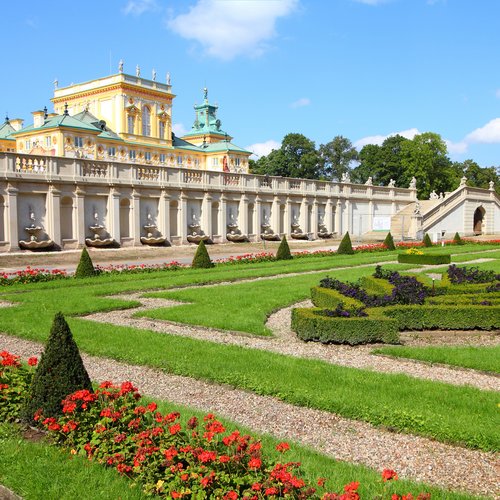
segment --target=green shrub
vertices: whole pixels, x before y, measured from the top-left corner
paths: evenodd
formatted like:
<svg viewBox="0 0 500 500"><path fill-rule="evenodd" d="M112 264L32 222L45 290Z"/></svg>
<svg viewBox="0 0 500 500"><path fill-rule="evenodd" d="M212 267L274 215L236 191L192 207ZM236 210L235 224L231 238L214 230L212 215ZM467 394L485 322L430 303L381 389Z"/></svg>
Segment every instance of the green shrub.
<svg viewBox="0 0 500 500"><path fill-rule="evenodd" d="M434 265L450 264L451 258L450 254L431 254L433 255L426 254L422 255L412 254L403 254L398 254L398 262L401 263L413 264Z"/></svg>
<svg viewBox="0 0 500 500"><path fill-rule="evenodd" d="M383 312L386 316L397 320L400 330L421 330L432 329L455 330L468 330L473 329L490 330L495 329L500 327L500 307L496 306L464 305L421 305L417 306L392 306L384 308ZM366 310L369 313L373 310Z"/></svg>
<svg viewBox="0 0 500 500"><path fill-rule="evenodd" d="M460 236L458 232L456 232L453 238L452 243L456 245L464 245L465 243Z"/></svg>
<svg viewBox="0 0 500 500"><path fill-rule="evenodd" d="M351 240L348 232L346 232L337 250L337 254L354 254L354 249L353 251Z"/></svg>
<svg viewBox="0 0 500 500"><path fill-rule="evenodd" d="M389 232L386 237L383 243L387 248L388 250L393 251L396 249L393 238L391 234L391 232Z"/></svg>
<svg viewBox="0 0 500 500"><path fill-rule="evenodd" d="M74 340L70 329L62 313L56 313L48 340L33 379L22 414L25 421L32 422L36 412L41 409L44 417L50 417L62 414L61 401L68 395L78 390L85 389L92 391L91 381L82 361L78 348Z"/></svg>
<svg viewBox="0 0 500 500"><path fill-rule="evenodd" d="M82 278L94 276L97 274L90 256L88 252L86 246L82 250L80 258L79 263L75 272L75 278Z"/></svg>
<svg viewBox="0 0 500 500"><path fill-rule="evenodd" d="M429 233L425 233L423 240L423 243L425 247L432 247L433 245L433 244L428 234Z"/></svg>
<svg viewBox="0 0 500 500"><path fill-rule="evenodd" d="M199 242L198 247L193 259L191 266L193 268L211 268L215 266L211 260L209 255L205 244L203 240Z"/></svg>
<svg viewBox="0 0 500 500"><path fill-rule="evenodd" d="M322 314L322 309L314 308L293 308L291 328L301 340L308 341L316 341L324 343L333 343L354 345L377 342L392 343L399 343L398 322L393 319L385 317L377 310L372 309L369 317L359 317L343 318L329 317Z"/></svg>
<svg viewBox="0 0 500 500"><path fill-rule="evenodd" d="M293 258L291 254L289 246L287 241L286 236L283 236L283 239L282 239L276 254L276 260L290 260Z"/></svg>
<svg viewBox="0 0 500 500"><path fill-rule="evenodd" d="M377 278L370 276L366 276L361 278L360 282L362 287L367 293L375 295L392 295L394 285L390 283L387 279ZM414 277L418 279L418 275Z"/></svg>
<svg viewBox="0 0 500 500"><path fill-rule="evenodd" d="M347 311L348 310L358 309L364 307L364 303L356 299L344 296L338 291L322 287L311 287L311 299L314 305L319 308L330 309L335 309L341 302Z"/></svg>

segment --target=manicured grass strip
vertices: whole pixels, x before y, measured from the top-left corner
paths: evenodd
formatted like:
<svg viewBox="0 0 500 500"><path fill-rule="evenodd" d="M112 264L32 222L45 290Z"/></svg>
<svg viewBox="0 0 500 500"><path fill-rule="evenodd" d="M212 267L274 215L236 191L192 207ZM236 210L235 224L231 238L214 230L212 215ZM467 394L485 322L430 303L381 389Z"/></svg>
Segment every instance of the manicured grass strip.
<svg viewBox="0 0 500 500"><path fill-rule="evenodd" d="M269 335L269 331L265 326L266 319L274 311L300 301L310 298L310 291L311 287L318 285L320 279L327 275L334 276L340 279L355 281L359 278L373 273L373 268L358 268L353 269L341 270L267 280L211 287L153 293L145 294L149 297L158 297L186 302L185 304L169 308L163 308L145 311L137 314L137 316L174 321L178 322L222 329L252 333L258 335ZM388 269L395 267L401 270L404 266L391 265L383 267Z"/></svg>
<svg viewBox="0 0 500 500"><path fill-rule="evenodd" d="M373 352L377 354L381 354L436 363L446 364L450 365L496 373L500 373L500 346L486 347L464 346L451 346L441 347L437 346L421 347L387 346L388 347L376 348Z"/></svg>
<svg viewBox="0 0 500 500"><path fill-rule="evenodd" d="M229 345L225 345L104 324L98 327L92 322L76 318L69 321L72 331L80 349L94 355L104 356L134 364L157 367L171 373L227 384L261 394L275 396L290 403L325 410L347 417L393 428L402 431L432 437L442 441L464 444L470 447L487 450L500 449L500 436L498 432L498 394L473 388L415 379L404 375L388 374L337 366L320 361L297 358ZM28 337L40 340L46 338L46 333L38 330Z"/></svg>
<svg viewBox="0 0 500 500"><path fill-rule="evenodd" d="M139 487L135 486L131 481L121 477L113 470L107 469L96 463L90 462L84 457L70 455L67 450L62 450L43 442L34 442L23 439L14 426L7 424L0 424L0 483L7 487L27 500L52 499L70 500L77 499L125 499L130 500L146 498Z"/></svg>
<svg viewBox="0 0 500 500"><path fill-rule="evenodd" d="M490 259L500 259L500 250L498 250L493 252L489 251L490 252L478 252L456 255L452 255L452 261L456 263L485 258ZM453 254L456 253L451 249L449 247L447 251ZM471 266L475 266L477 264L470 264Z"/></svg>

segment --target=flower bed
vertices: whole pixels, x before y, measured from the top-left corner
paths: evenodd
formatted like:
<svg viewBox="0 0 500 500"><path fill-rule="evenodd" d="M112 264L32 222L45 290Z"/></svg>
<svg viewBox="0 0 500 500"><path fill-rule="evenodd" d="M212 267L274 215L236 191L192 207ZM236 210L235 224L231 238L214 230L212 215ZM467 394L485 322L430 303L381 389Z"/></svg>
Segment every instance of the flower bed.
<svg viewBox="0 0 500 500"><path fill-rule="evenodd" d="M33 268L27 265L26 269L8 273L0 273L0 286L19 284L25 284L30 283L51 281L66 278L68 277L66 271L61 269L55 269L51 270L40 268Z"/></svg>
<svg viewBox="0 0 500 500"><path fill-rule="evenodd" d="M79 390L62 400L62 416L58 418L46 418L38 413L35 419L47 432L52 441L68 449L71 455L82 455L140 483L146 494L167 498L218 498L228 500L243 498L255 500L264 498L319 499L359 499L359 482L348 483L342 493L325 492L325 478L319 478L314 486L301 477L300 463L286 461L274 463L265 455L259 440L236 431L230 432L210 412L201 420L193 416L183 424L179 413L161 414L155 401L143 404L136 388L128 381L116 386L110 382L103 382L95 392ZM18 357L3 350L0 375L0 417L19 414L19 403L31 378L33 368L21 364ZM377 498L413 498L411 494L402 497L395 492L392 483L399 478L393 470L384 470ZM290 449L289 443L283 442L275 447L283 455ZM417 498L424 499L430 498L429 494L421 493ZM37 364L32 358L30 365Z"/></svg>

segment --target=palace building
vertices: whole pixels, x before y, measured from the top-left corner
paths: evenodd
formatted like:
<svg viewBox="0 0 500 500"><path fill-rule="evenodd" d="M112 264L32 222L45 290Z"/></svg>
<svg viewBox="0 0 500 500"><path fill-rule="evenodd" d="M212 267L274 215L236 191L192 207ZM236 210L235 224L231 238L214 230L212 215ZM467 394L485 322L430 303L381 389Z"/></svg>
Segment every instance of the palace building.
<svg viewBox="0 0 500 500"><path fill-rule="evenodd" d="M46 109L33 112L33 123L23 127L23 120L7 118L0 128L0 251L66 249L88 246L103 247L152 245L176 245L206 241L215 243L248 241L279 240L282 236L302 240L339 236L348 231L356 238L390 231L396 238L419 239L424 231L448 237L457 232L463 235L500 233L500 200L491 184L489 190L468 187L465 178L457 190L425 201L417 200L415 178L408 187L380 186L352 183L347 175L339 182L333 182L254 175L249 172L249 151L235 145L217 115L218 107L210 102L205 88L202 103L196 106L191 131L180 138L172 133L173 94L169 75L164 83L141 77L139 67L134 75L125 74L121 62L118 74L58 89L56 82L53 99L54 113Z"/></svg>

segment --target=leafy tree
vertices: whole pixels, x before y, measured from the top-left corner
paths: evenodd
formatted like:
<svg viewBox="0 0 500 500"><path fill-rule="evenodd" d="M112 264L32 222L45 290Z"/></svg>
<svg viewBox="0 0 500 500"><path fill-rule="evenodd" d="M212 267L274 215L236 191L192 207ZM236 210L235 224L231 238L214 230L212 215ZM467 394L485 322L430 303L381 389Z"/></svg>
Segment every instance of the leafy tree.
<svg viewBox="0 0 500 500"><path fill-rule="evenodd" d="M496 191L500 194L500 180L499 169L494 167L482 168L474 161L469 159L462 162L454 162L453 167L456 173L456 185L452 188L456 189L459 183L459 179L464 176L467 177L467 184L470 186L488 189L490 180L494 182Z"/></svg>
<svg viewBox="0 0 500 500"><path fill-rule="evenodd" d="M321 169L321 175L326 179L339 181L342 177L343 174L348 172L352 163L358 159L358 153L356 149L352 144L350 140L342 136L336 136L329 143L320 145L319 154Z"/></svg>
<svg viewBox="0 0 500 500"><path fill-rule="evenodd" d="M341 241L336 253L339 254L354 254L354 252L349 234L349 232L346 232L346 233Z"/></svg>
<svg viewBox="0 0 500 500"><path fill-rule="evenodd" d="M97 274L90 256L86 248L87 247L83 247L80 258L79 263L75 272L75 278L82 278L94 276Z"/></svg>
<svg viewBox="0 0 500 500"><path fill-rule="evenodd" d="M191 265L192 268L211 268L215 266L211 260L209 255L205 244L203 240L199 242L199 243Z"/></svg>
<svg viewBox="0 0 500 500"><path fill-rule="evenodd" d="M255 164L254 173L265 175L271 175L289 177L316 179L320 178L320 172L319 157L314 142L302 135L297 133L290 133L285 136L282 142L280 149L271 151L269 155L261 157Z"/></svg>
<svg viewBox="0 0 500 500"><path fill-rule="evenodd" d="M290 260L293 258L287 241L286 236L283 236L283 239L282 239L276 254L276 260Z"/></svg>
<svg viewBox="0 0 500 500"><path fill-rule="evenodd" d="M32 423L35 412L41 409L45 417L50 417L62 414L61 402L68 395L78 390L85 389L92 391L92 385L88 374L85 368L77 346L74 340L70 329L62 313L56 313L48 340L33 378L31 387L26 399L26 403L22 413L25 421Z"/></svg>

